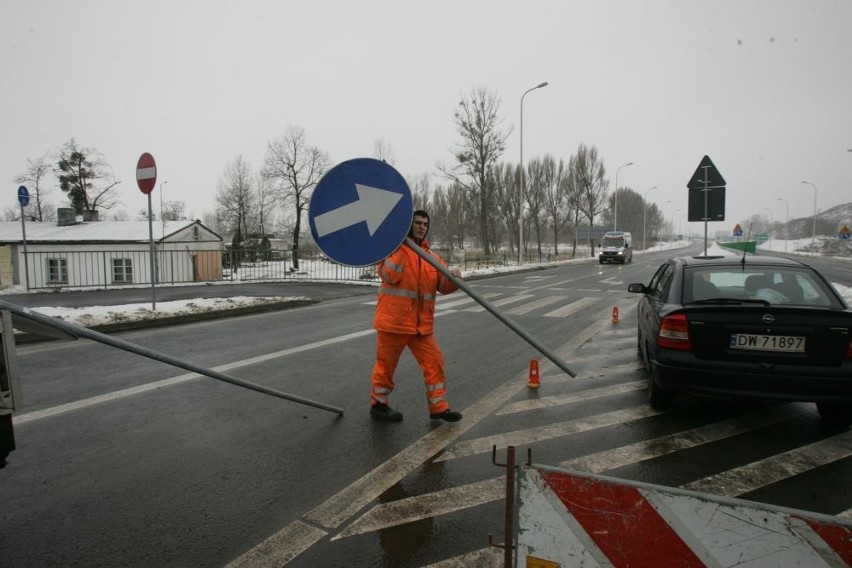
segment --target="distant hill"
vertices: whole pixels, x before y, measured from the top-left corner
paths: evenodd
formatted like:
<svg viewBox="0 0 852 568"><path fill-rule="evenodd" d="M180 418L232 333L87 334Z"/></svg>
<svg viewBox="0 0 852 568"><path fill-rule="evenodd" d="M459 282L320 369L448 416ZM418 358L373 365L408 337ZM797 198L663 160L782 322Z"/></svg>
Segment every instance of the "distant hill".
<svg viewBox="0 0 852 568"><path fill-rule="evenodd" d="M836 237L841 227L845 225L852 229L852 203L847 203L830 208L817 214L816 227L816 234ZM801 218L792 219L786 224L786 228L791 238L801 238L810 237L813 233L813 216L809 216Z"/></svg>

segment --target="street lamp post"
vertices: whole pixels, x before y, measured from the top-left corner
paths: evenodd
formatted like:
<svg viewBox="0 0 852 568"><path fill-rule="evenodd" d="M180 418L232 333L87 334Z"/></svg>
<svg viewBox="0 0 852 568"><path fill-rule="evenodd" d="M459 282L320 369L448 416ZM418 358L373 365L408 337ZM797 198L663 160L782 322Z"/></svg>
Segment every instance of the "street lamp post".
<svg viewBox="0 0 852 568"><path fill-rule="evenodd" d="M621 169L628 166L633 165L633 162L628 162L619 167L616 172L615 181L614 205L613 220L613 231L617 231L617 219L618 183L618 176Z"/></svg>
<svg viewBox="0 0 852 568"><path fill-rule="evenodd" d="M647 196L648 192L657 188L657 186L652 186L654 187L649 188L644 192L643 203L643 251L646 250L646 225L647 203Z"/></svg>
<svg viewBox="0 0 852 568"><path fill-rule="evenodd" d="M769 211L770 213L770 224L768 234L770 243L772 242L772 238L774 222L774 212L772 209L768 207L764 207L763 209Z"/></svg>
<svg viewBox="0 0 852 568"><path fill-rule="evenodd" d="M785 229L784 233L785 241L785 254L787 251L787 241L789 238L789 202L782 198L775 198L779 201L784 202L786 206Z"/></svg>
<svg viewBox="0 0 852 568"><path fill-rule="evenodd" d="M673 211L672 215L671 228L672 233L671 236L672 238L671 243L671 248L673 248L676 239L675 220L676 215L681 209L682 208L678 208Z"/></svg>
<svg viewBox="0 0 852 568"><path fill-rule="evenodd" d="M806 181L802 181L801 183L809 185L813 188L814 192L814 196L813 219L812 240L815 241L816 226L817 206L817 187L813 183Z"/></svg>
<svg viewBox="0 0 852 568"><path fill-rule="evenodd" d="M519 218L518 222L519 226L518 257L518 266L522 265L523 231L523 202L525 193L524 184L523 146L523 104L525 96L530 92L537 89L548 86L548 82L543 82L525 91L522 95L520 101L520 176L519 199Z"/></svg>

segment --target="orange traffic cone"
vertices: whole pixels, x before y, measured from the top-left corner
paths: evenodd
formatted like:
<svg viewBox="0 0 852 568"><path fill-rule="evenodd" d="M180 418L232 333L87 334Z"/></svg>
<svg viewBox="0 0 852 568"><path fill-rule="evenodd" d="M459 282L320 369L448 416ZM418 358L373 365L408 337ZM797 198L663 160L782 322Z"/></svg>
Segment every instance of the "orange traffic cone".
<svg viewBox="0 0 852 568"><path fill-rule="evenodd" d="M528 387L534 389L539 388L540 384L539 373L539 365L536 359L530 360L529 374Z"/></svg>
<svg viewBox="0 0 852 568"><path fill-rule="evenodd" d="M617 323L619 322L619 314L618 307L614 305L612 312L612 323L616 324Z"/></svg>

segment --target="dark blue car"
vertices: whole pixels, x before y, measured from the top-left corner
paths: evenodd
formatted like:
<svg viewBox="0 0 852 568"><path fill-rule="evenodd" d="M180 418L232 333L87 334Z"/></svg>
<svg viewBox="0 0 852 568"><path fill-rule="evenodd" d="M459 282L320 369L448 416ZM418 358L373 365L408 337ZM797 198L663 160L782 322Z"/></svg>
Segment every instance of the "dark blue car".
<svg viewBox="0 0 852 568"><path fill-rule="evenodd" d="M849 425L852 420L852 312L829 282L811 266L791 259L747 256L675 257L661 265L648 284L629 284L628 291L642 294L638 306L638 346L649 374L649 403L657 409L671 406L675 393L689 392L783 400L815 402L823 420L838 425Z"/></svg>

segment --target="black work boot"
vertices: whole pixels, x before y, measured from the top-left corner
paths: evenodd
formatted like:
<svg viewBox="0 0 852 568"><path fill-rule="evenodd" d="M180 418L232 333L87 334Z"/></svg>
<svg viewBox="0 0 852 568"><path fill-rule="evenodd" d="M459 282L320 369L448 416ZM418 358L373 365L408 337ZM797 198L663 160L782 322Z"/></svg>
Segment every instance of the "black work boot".
<svg viewBox="0 0 852 568"><path fill-rule="evenodd" d="M375 420L396 422L403 420L403 415L401 412L394 410L387 405L379 403L371 406L370 411L370 416Z"/></svg>
<svg viewBox="0 0 852 568"><path fill-rule="evenodd" d="M447 422L456 422L462 420L462 413L449 410L439 413L430 414L430 418L433 420L443 420Z"/></svg>

